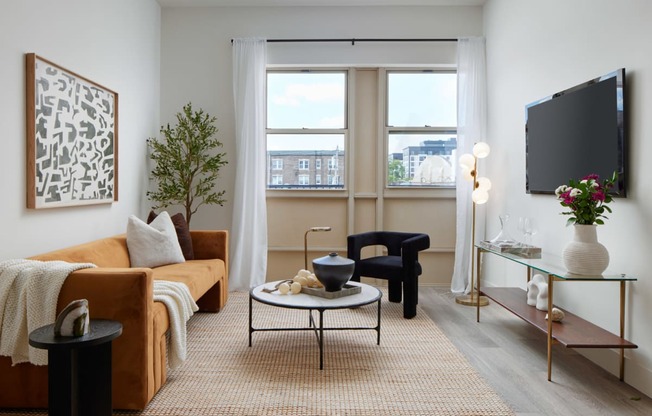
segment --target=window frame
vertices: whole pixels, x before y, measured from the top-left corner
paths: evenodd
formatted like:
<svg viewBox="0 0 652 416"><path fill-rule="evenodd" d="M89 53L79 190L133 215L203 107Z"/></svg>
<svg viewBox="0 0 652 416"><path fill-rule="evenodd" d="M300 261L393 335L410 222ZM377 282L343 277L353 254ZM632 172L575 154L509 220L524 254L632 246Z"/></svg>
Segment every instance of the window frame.
<svg viewBox="0 0 652 416"><path fill-rule="evenodd" d="M421 67L405 68L385 68L383 72L384 102L384 110L382 123L383 129L383 136L385 153L384 174L384 188L390 190L436 190L441 189L446 190L455 189L455 183L448 185L438 185L434 184L420 185L391 185L388 183L389 175L389 142L391 134L432 134L436 135L441 134L449 134L457 136L458 126L425 126L421 127L411 126L389 126L389 82L390 74L395 73L435 73L454 74L457 76L457 68L453 66L438 68ZM412 159L409 159L406 171L411 172ZM453 169L455 169L456 164L453 164ZM418 168L418 163L414 168Z"/></svg>
<svg viewBox="0 0 652 416"><path fill-rule="evenodd" d="M352 93L350 90L350 68L346 67L308 67L304 66L296 67L278 67L268 66L266 70L266 80L270 73L344 73L344 128L269 128L267 125L267 106L269 89L265 87L265 107L266 143L269 135L279 134L280 135L302 135L335 134L343 136L343 149L340 150L344 153L342 164L343 167L342 182L341 186L330 188L331 185L317 184L311 184L307 186L298 186L294 188L290 185L278 188L270 187L270 179L266 180L266 192L279 193L288 192L293 195L304 192L315 194L322 192L329 194L347 192L348 186L347 177L350 153L349 135L350 111L350 98ZM316 159L315 166L318 161L321 166L321 160ZM311 171L308 169L298 169L301 171ZM271 168L267 167L268 173L271 172ZM315 168L318 172L321 168Z"/></svg>

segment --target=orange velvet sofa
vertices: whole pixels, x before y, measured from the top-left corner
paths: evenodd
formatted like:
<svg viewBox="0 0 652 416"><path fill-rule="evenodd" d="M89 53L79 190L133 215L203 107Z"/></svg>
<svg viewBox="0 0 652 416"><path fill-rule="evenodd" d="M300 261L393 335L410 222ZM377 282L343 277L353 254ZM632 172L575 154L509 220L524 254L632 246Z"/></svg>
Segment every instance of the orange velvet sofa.
<svg viewBox="0 0 652 416"><path fill-rule="evenodd" d="M214 231L190 231L195 259L182 263L150 268L131 268L125 235L114 236L32 257L38 260L62 260L72 262L91 262L99 267L79 270L70 274L63 285L58 299L57 314L72 300L84 298L88 300L91 319L111 319L121 322L123 326L122 335L115 339L112 346L112 396L114 409L143 410L166 381L166 333L170 327L166 305L153 301L153 280L158 279L178 281L186 284L201 311L218 312L226 304L228 293L228 231ZM47 366L37 366L27 363L12 366L10 357L0 357L0 408L46 408L48 403L48 379Z"/></svg>

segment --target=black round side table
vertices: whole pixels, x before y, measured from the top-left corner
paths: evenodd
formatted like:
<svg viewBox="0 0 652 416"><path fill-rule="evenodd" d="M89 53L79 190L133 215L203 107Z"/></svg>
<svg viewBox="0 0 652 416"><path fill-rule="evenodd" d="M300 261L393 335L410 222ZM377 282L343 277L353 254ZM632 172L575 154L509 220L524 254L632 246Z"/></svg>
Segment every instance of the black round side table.
<svg viewBox="0 0 652 416"><path fill-rule="evenodd" d="M54 337L54 324L38 328L29 334L29 344L36 348L48 350L48 404L50 416L68 415L73 416L81 415L108 416L112 415L111 360L111 341L122 334L122 323L110 320L90 319L90 332L80 337Z"/></svg>

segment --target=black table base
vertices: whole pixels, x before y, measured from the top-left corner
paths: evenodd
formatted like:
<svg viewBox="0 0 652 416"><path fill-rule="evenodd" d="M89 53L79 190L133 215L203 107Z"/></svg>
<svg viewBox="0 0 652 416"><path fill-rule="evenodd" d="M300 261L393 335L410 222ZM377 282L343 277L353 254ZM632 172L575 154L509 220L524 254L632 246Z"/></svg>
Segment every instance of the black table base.
<svg viewBox="0 0 652 416"><path fill-rule="evenodd" d="M377 299L377 322L376 326L364 327L324 327L324 318L323 320L324 311L332 308L321 308L309 309L309 327L268 328L253 328L253 298L250 294L249 299L249 347L252 347L252 336L254 332L297 331L312 331L315 333L319 347L319 369L323 371L324 353L324 331L360 330L375 330L377 333L377 345L380 345L381 311L381 298ZM312 311L315 310L319 313L319 325L316 324Z"/></svg>
<svg viewBox="0 0 652 416"><path fill-rule="evenodd" d="M29 337L29 343L34 347L48 350L48 416L112 416L112 340L122 334L122 325L118 322L106 320L91 320L89 333L81 337L54 337L53 325L44 326L33 331Z"/></svg>

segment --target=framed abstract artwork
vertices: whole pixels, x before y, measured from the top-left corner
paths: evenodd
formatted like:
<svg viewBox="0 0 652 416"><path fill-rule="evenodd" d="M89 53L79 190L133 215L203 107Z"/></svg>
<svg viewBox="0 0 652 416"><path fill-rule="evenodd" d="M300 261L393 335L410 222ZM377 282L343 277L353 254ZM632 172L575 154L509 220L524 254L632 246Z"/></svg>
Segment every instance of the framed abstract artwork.
<svg viewBox="0 0 652 416"><path fill-rule="evenodd" d="M118 201L118 93L29 52L26 56L26 113L27 159L27 207L37 209L107 203Z"/></svg>

